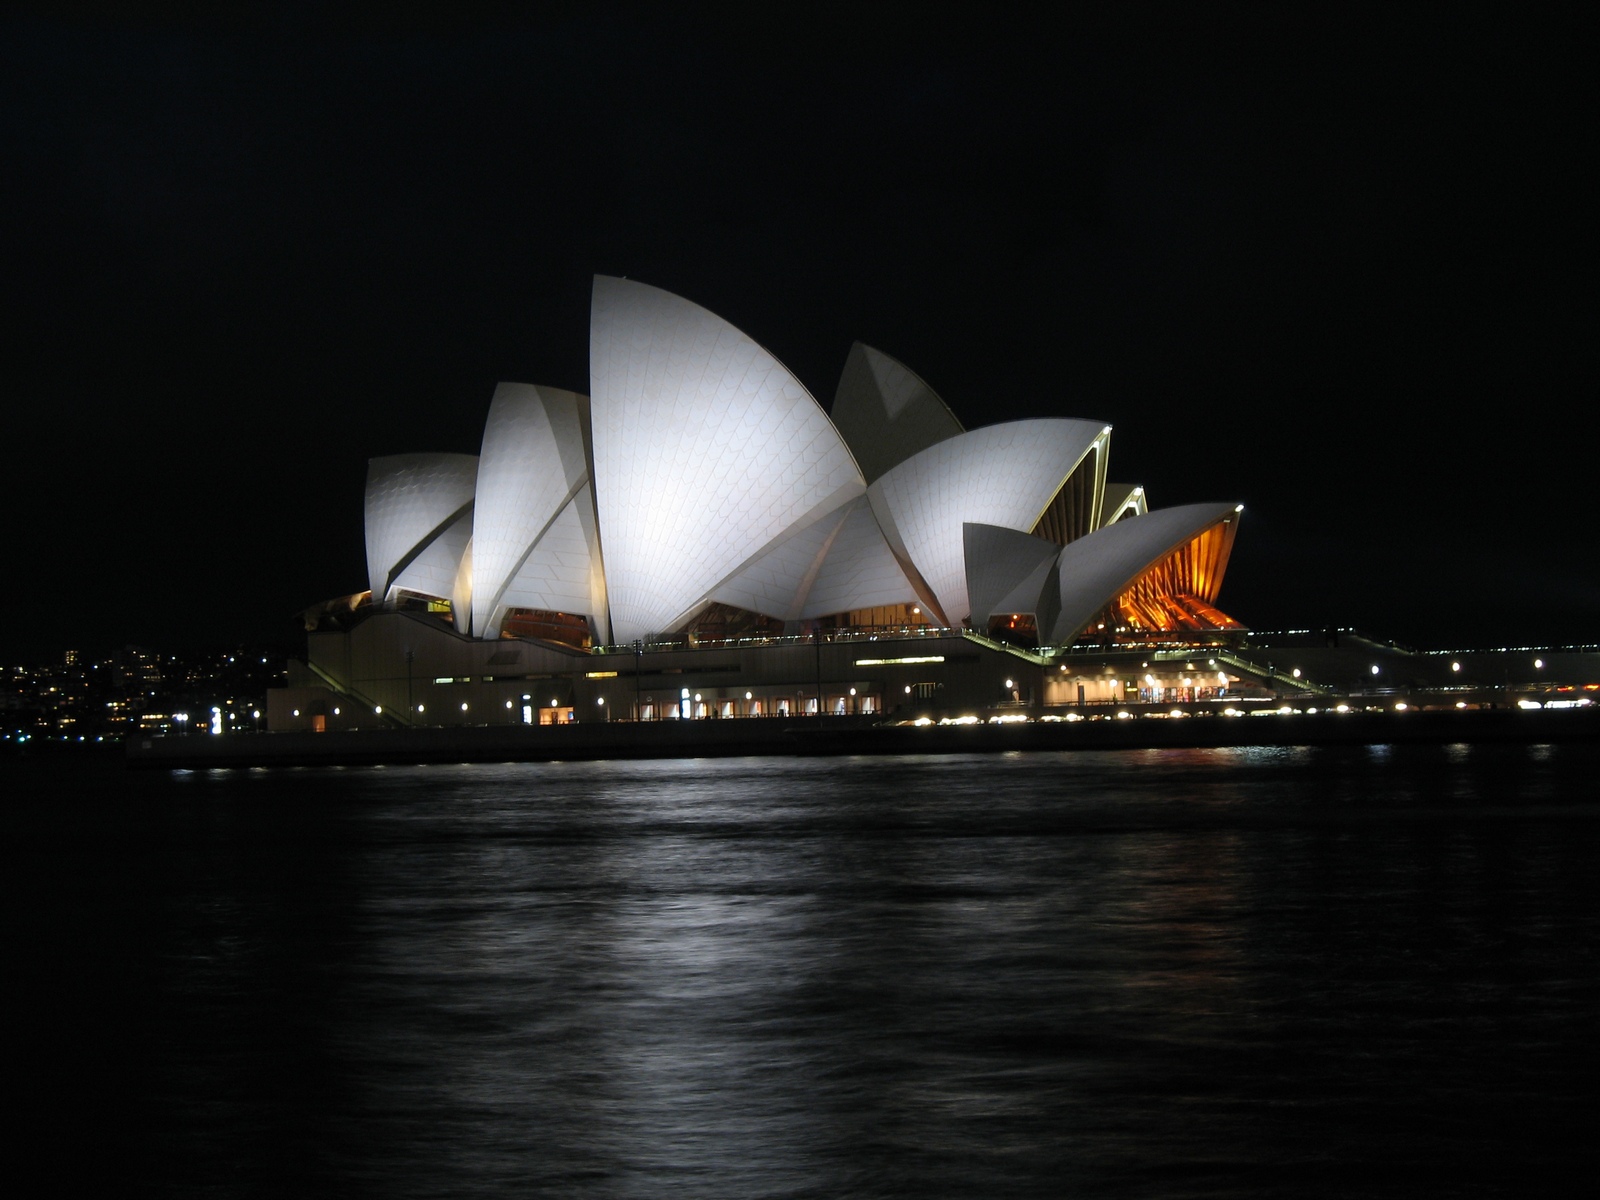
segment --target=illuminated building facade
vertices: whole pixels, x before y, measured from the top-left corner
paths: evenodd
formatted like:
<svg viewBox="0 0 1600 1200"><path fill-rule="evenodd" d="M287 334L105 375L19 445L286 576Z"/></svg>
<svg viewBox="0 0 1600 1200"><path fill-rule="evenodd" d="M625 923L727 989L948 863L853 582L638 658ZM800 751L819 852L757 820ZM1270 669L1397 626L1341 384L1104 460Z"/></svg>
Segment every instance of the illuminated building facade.
<svg viewBox="0 0 1600 1200"><path fill-rule="evenodd" d="M850 349L830 414L776 358L736 327L685 299L632 280L596 277L591 312L589 395L529 384L501 384L492 397L479 454L414 453L371 461L365 503L369 590L308 612L307 696L320 687L350 703L321 705L406 722L468 719L488 706L499 720L591 716L584 703L618 717L880 712L960 692L986 700L1049 703L1045 682L1017 684L1020 671L1090 645L1219 642L1241 627L1215 606L1241 510L1231 503L1148 510L1143 488L1107 482L1111 426L1086 419L1027 419L966 430L927 383L885 353L859 344ZM534 685L632 675L632 695L597 685L563 689ZM310 707L287 698L274 727L303 727ZM706 676L701 686L664 687L666 675ZM660 671L662 687L644 688L645 671ZM956 689L974 661L988 665Z"/></svg>

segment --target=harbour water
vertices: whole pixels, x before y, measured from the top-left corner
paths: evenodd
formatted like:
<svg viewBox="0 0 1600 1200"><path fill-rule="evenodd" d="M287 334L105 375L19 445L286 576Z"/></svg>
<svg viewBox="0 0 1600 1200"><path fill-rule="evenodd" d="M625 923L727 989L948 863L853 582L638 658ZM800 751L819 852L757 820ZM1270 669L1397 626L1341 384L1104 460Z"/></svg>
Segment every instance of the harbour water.
<svg viewBox="0 0 1600 1200"><path fill-rule="evenodd" d="M1600 746L1559 745L1286 747L882 758L745 759L128 773L111 763L26 759L2 763L14 1058L7 1078L26 1101L19 1142L62 1191L76 1178L159 1195L587 1196L604 1197L1353 1196L1540 1194L1562 1171L1589 1161L1597 1111L1592 1033L1600 997Z"/></svg>

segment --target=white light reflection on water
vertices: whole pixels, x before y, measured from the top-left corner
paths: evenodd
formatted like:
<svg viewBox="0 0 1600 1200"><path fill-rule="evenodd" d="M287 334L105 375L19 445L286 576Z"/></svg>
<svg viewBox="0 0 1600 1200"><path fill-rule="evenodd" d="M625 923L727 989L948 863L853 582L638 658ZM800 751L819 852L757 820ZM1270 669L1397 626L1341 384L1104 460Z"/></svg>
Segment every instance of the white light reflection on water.
<svg viewBox="0 0 1600 1200"><path fill-rule="evenodd" d="M116 1100L141 1176L178 1192L250 1177L262 1190L464 1196L516 1191L593 1196L1338 1195L1411 1186L1418 1176L1464 1191L1498 1160L1526 1159L1546 1134L1579 1148L1588 1078L1563 1051L1600 1001L1594 747L1391 747L1386 754L1281 747L967 758L713 761L430 767L145 779L104 813L105 841L38 833L36 892L73 872L118 901L80 922L77 995L105 989L106 965L140 996L118 1025L73 1023L92 1048L131 1038L148 1050L140 1068L93 1081ZM57 907L86 902L57 888Z"/></svg>

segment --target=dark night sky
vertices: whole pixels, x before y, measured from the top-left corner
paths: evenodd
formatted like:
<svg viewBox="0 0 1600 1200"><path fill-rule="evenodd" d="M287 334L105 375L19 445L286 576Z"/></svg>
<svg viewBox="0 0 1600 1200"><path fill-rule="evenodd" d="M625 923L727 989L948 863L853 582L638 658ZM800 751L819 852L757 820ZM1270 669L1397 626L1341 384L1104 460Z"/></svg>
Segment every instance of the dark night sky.
<svg viewBox="0 0 1600 1200"><path fill-rule="evenodd" d="M330 27L294 4L219 21L194 4L122 16L56 6L0 22L0 188L5 276L3 485L9 542L0 657L136 642L160 648L294 637L292 614L314 601L364 587L361 497L367 458L416 449L475 452L494 382L506 378L586 390L588 281L594 272L627 275L686 295L772 348L826 406L854 338L908 362L970 426L1025 416L1082 416L1113 423L1113 478L1145 483L1157 505L1230 498L1247 506L1221 606L1255 628L1347 624L1426 646L1600 640L1594 464L1594 271L1588 250L1593 97L1581 83L1583 32L1444 10L1404 26L1376 12L1136 8L1137 17L1080 17L1054 28L988 22L909 26L841 11L794 21L610 14L562 21L401 8Z"/></svg>

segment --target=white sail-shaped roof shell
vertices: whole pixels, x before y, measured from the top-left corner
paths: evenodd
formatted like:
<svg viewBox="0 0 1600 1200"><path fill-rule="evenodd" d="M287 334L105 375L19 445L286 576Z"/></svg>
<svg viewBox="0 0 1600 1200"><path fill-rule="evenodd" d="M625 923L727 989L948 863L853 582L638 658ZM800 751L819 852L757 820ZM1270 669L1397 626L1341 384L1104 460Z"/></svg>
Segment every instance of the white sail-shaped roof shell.
<svg viewBox="0 0 1600 1200"><path fill-rule="evenodd" d="M443 599L456 597L458 578L472 538L473 515L470 507L451 522L394 576L389 586L390 596L401 591L417 593ZM466 618L466 607L455 607L463 623Z"/></svg>
<svg viewBox="0 0 1600 1200"><path fill-rule="evenodd" d="M986 629L991 618L997 615L1028 613L1037 615L1037 600L1045 575L1053 569L1062 547L1055 543L1014 529L966 522L963 527L964 556L968 585L971 623L976 630Z"/></svg>
<svg viewBox="0 0 1600 1200"><path fill-rule="evenodd" d="M787 621L800 619L804 603L827 552L845 519L847 504L787 535L768 547L751 562L717 586L712 593L712 600Z"/></svg>
<svg viewBox="0 0 1600 1200"><path fill-rule="evenodd" d="M864 496L860 496L773 544L749 565L714 589L711 599L788 621L807 619L876 606L917 603L920 597L893 553Z"/></svg>
<svg viewBox="0 0 1600 1200"><path fill-rule="evenodd" d="M497 636L506 611L512 608L537 609L589 616L592 636L601 643L609 640L604 581L592 495L585 487L566 504L541 534L536 545L506 585L481 637Z"/></svg>
<svg viewBox="0 0 1600 1200"><path fill-rule="evenodd" d="M872 347L857 342L851 347L835 396L831 417L870 483L895 466L928 447L963 433L963 426L936 392L900 361Z"/></svg>
<svg viewBox="0 0 1600 1200"><path fill-rule="evenodd" d="M1108 427L1102 422L1065 419L1035 419L1007 423L974 430L931 446L890 470L871 485L868 494L878 521L897 553L917 571L932 591L947 624L956 624L969 615L962 526L966 521L1029 531L1070 474Z"/></svg>
<svg viewBox="0 0 1600 1200"><path fill-rule="evenodd" d="M1240 507L1229 502L1178 506L1123 518L1064 547L1058 560L1061 609L1046 640L1051 644L1064 645L1105 605L1113 600L1149 568L1220 521L1235 519Z"/></svg>
<svg viewBox="0 0 1600 1200"><path fill-rule="evenodd" d="M503 382L496 390L485 427L477 477L471 576L472 633L480 637L496 637L506 609L521 607L592 615L603 641L604 605L588 465L585 398L566 390Z"/></svg>
<svg viewBox="0 0 1600 1200"><path fill-rule="evenodd" d="M475 490L478 461L475 456L447 453L419 453L376 458L370 461L365 493L365 523L369 584L375 604L387 600L406 574L448 530L454 530L444 547L455 551L458 560L457 535L467 527L458 525L465 516L469 521ZM454 577L435 553L412 575L413 581L432 577L436 569ZM431 594L447 597L451 594L448 586ZM414 590L430 590L417 585Z"/></svg>
<svg viewBox="0 0 1600 1200"><path fill-rule="evenodd" d="M848 449L810 393L771 354L724 320L678 296L630 280L596 277L591 317L591 372L594 472L613 638L620 643L673 628L710 598L718 585L753 562L772 541L859 494L866 485Z"/></svg>
<svg viewBox="0 0 1600 1200"><path fill-rule="evenodd" d="M869 500L863 496L846 506L845 517L820 566L801 611L802 618L808 619L860 609L901 604L915 604L925 599L901 565L877 521Z"/></svg>

